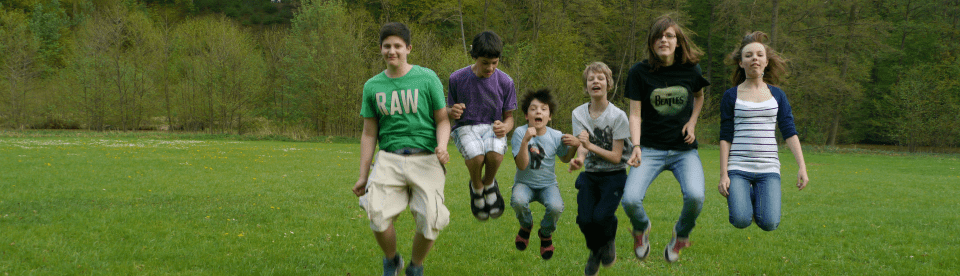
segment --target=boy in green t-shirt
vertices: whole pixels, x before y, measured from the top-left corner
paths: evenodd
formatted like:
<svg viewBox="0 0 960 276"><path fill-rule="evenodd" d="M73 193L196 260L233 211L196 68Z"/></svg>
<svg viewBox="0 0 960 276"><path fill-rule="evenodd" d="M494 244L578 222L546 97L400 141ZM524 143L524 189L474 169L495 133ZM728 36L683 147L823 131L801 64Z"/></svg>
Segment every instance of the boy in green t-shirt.
<svg viewBox="0 0 960 276"><path fill-rule="evenodd" d="M403 268L404 264L401 256L396 252L396 234L393 223L397 216L409 206L414 215L417 227L413 240L412 260L405 270L405 275L423 275L423 262L439 233L449 222L449 212L444 203L445 164L450 160L447 148L450 132L450 125L446 112L442 84L433 70L407 63L407 56L411 50L409 30L403 23L386 23L380 30L380 52L387 66L386 70L369 79L364 85L361 112L364 122L361 140L361 157L358 180L352 190L360 198L361 205L367 212L374 235L385 256L383 260L384 275L397 275ZM375 165L371 168L371 163L379 141L380 149Z"/></svg>

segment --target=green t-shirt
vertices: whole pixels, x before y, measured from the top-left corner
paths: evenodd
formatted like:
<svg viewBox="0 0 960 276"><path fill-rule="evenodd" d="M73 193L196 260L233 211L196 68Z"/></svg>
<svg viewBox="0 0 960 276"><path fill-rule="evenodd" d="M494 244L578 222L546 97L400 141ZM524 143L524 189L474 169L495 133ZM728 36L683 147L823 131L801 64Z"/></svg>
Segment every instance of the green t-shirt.
<svg viewBox="0 0 960 276"><path fill-rule="evenodd" d="M417 148L433 151L437 147L436 126L433 111L445 108L445 100L442 83L434 71L414 64L411 69L406 75L396 78L388 78L384 71L372 77L364 84L361 110L360 115L365 118L377 118L379 123L378 141L381 149L391 151L406 147Z"/></svg>

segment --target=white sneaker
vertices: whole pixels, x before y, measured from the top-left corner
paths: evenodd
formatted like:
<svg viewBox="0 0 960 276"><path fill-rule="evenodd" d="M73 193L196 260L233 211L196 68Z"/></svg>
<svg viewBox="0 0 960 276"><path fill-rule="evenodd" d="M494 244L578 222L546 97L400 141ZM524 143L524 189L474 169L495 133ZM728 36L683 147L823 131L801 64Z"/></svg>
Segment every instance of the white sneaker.
<svg viewBox="0 0 960 276"><path fill-rule="evenodd" d="M675 231L671 240L666 246L664 255L666 260L667 261L672 263L678 261L681 250L685 248L690 246L690 242L688 238L678 238Z"/></svg>

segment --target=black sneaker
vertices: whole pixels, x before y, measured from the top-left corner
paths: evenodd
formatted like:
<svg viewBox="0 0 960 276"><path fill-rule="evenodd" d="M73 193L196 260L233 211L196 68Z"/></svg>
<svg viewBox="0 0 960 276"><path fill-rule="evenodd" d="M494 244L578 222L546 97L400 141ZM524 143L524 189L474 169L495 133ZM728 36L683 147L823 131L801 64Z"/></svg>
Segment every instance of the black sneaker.
<svg viewBox="0 0 960 276"><path fill-rule="evenodd" d="M407 267L405 271L405 275L408 276L423 276L424 274L424 268L421 264L421 266L416 266L411 262Z"/></svg>
<svg viewBox="0 0 960 276"><path fill-rule="evenodd" d="M594 252L591 250L590 256L589 256L585 266L584 275L589 276L593 276L598 275L600 264L600 260L598 252Z"/></svg>
<svg viewBox="0 0 960 276"><path fill-rule="evenodd" d="M481 221L486 221L489 217L489 213L488 208L485 202L483 195L475 193L472 187L472 183L468 181L468 187L471 200L470 199L471 210L474 217Z"/></svg>
<svg viewBox="0 0 960 276"><path fill-rule="evenodd" d="M384 256L383 262L383 266L384 270L383 275L386 276L396 276L401 274L399 273L403 270L403 266L404 262L400 254L396 254L396 256L392 259L388 259Z"/></svg>
<svg viewBox="0 0 960 276"><path fill-rule="evenodd" d="M492 204L486 204L486 210L490 217L495 219L500 217L503 213L505 208L505 202L499 190L499 185L495 179L490 188L485 188L483 192L485 197L491 194L494 194L496 198L495 202Z"/></svg>
<svg viewBox="0 0 960 276"><path fill-rule="evenodd" d="M611 267L616 261L616 248L615 239L611 239L606 246L600 249L600 258L601 262L604 267Z"/></svg>

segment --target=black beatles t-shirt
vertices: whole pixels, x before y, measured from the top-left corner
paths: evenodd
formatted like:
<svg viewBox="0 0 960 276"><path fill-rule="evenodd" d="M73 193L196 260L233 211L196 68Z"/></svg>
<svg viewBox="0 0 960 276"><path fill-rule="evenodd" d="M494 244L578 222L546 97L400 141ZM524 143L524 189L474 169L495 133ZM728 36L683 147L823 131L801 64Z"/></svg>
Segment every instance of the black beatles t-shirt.
<svg viewBox="0 0 960 276"><path fill-rule="evenodd" d="M629 72L625 89L627 98L641 102L641 136L640 145L663 150L688 150L697 148L697 142L690 144L685 143L682 128L689 120L692 114L693 106L693 94L711 84L702 75L699 65L695 64L676 64L666 67L662 67L654 72L650 72L652 65L645 60L632 66Z"/></svg>

